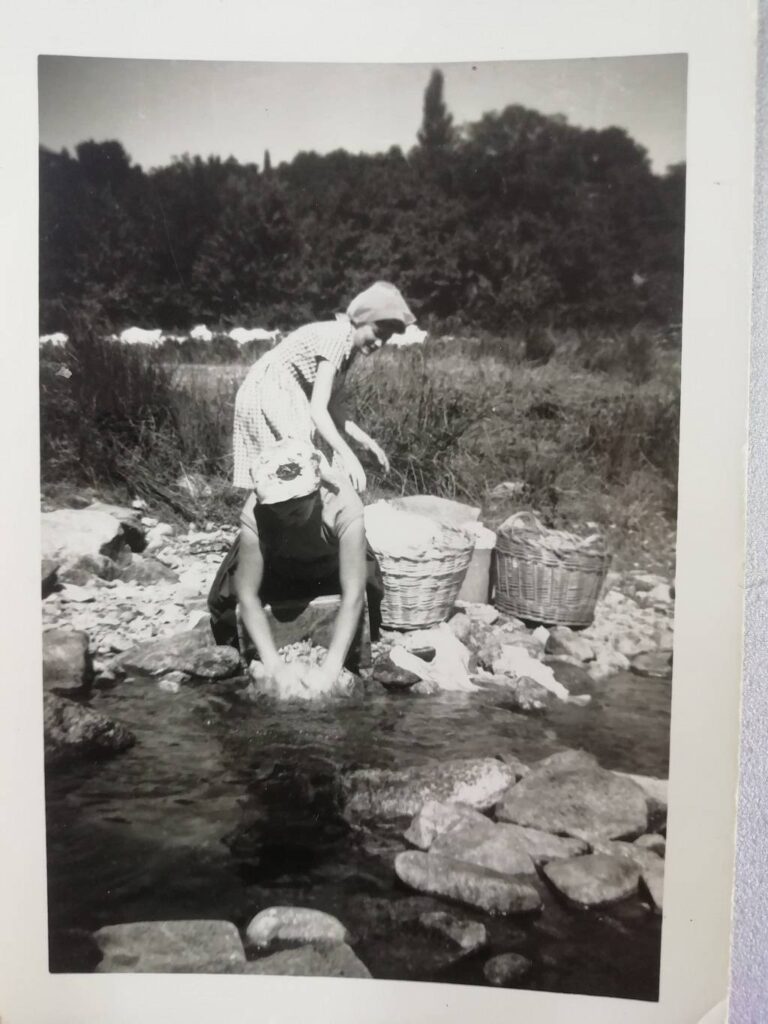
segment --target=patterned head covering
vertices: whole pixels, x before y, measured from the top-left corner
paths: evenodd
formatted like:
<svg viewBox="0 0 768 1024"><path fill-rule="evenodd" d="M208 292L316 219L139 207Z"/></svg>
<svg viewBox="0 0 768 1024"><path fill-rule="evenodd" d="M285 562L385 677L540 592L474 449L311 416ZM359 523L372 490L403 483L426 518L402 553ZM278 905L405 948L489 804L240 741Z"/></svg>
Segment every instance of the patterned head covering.
<svg viewBox="0 0 768 1024"><path fill-rule="evenodd" d="M321 466L322 455L310 444L303 441L288 439L277 443L261 453L251 467L251 477L258 504L273 504L309 495L319 489L322 477Z"/></svg>
<svg viewBox="0 0 768 1024"><path fill-rule="evenodd" d="M398 289L392 284L380 281L371 286L353 299L346 311L349 319L356 326L387 320L400 321L405 327L416 322L415 318Z"/></svg>

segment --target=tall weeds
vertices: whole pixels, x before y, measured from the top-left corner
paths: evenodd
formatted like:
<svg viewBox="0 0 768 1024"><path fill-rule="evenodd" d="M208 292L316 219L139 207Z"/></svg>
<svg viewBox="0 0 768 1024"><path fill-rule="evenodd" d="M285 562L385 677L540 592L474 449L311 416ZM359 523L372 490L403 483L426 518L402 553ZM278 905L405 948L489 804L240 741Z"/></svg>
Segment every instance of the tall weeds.
<svg viewBox="0 0 768 1024"><path fill-rule="evenodd" d="M387 476L366 458L371 495L426 493L462 499L484 507L489 523L511 510L494 504L491 494L495 485L506 480L521 484L520 504L536 509L551 523L560 526L593 519L629 532L647 527L657 533L675 520L677 486L679 372L673 356L657 348L647 336L606 338L573 334L561 336L548 363L531 365L522 339L467 338L438 341L410 349L385 351L353 367L348 383L350 416L384 447L392 466ZM247 368L243 363L227 365L169 366L161 353L148 353L103 341L97 325L85 324L72 334L68 348L41 357L41 434L44 483L67 480L91 485L116 484L131 494L140 494L186 518L232 518L243 493L231 489L231 432L236 388ZM625 354L634 346L651 350L634 362Z"/></svg>

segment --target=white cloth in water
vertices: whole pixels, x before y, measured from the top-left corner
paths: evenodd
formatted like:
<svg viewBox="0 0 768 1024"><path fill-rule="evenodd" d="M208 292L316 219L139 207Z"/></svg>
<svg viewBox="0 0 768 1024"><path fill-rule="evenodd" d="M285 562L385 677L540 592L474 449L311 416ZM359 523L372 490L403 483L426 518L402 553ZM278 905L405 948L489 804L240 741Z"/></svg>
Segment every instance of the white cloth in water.
<svg viewBox="0 0 768 1024"><path fill-rule="evenodd" d="M471 681L468 671L469 661L469 651L445 622L431 629L416 631L408 635L408 645L413 648L424 647L435 648L435 658L428 663L399 644L390 650L390 658L395 665L413 673L421 679L432 682L442 690L449 691L470 691L478 688Z"/></svg>
<svg viewBox="0 0 768 1024"><path fill-rule="evenodd" d="M344 668L339 675L328 687L321 690L316 685L315 671L322 663L327 653L324 648L312 645L310 641L302 641L281 649L280 654L284 663L296 665L300 671L298 683L287 690L281 687L275 679L267 674L261 662L253 660L248 668L252 679L250 690L255 695L264 695L283 700L295 699L312 700L329 696L338 697L349 696L355 685L355 676Z"/></svg>
<svg viewBox="0 0 768 1024"><path fill-rule="evenodd" d="M532 679L544 687L560 700L568 701L570 695L568 690L556 680L552 669L535 658L523 647L511 645L504 645L498 658L493 661L493 673L518 677L525 676Z"/></svg>

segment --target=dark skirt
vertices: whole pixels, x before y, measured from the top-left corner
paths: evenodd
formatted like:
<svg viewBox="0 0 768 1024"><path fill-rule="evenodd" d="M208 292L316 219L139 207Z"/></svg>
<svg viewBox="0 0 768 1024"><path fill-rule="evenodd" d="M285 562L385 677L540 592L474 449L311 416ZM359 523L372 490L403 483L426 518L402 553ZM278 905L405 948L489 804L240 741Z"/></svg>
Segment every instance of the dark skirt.
<svg viewBox="0 0 768 1024"><path fill-rule="evenodd" d="M237 600L234 578L237 569L240 539L239 533L220 566L209 593L208 606L211 616L212 631L217 644L240 648L237 619ZM285 601L310 601L316 597L341 593L338 568L330 575L298 579L271 571L267 562L259 597L264 605ZM384 590L379 566L371 547L366 544L366 592L371 638L375 640L379 638L381 621L380 608Z"/></svg>

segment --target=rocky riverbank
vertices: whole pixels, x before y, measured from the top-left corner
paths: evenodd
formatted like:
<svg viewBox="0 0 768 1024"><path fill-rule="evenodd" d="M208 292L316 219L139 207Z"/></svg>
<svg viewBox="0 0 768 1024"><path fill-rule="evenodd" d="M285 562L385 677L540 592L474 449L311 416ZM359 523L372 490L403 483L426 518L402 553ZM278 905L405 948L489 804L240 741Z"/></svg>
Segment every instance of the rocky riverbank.
<svg viewBox="0 0 768 1024"><path fill-rule="evenodd" d="M406 934L435 966L456 964L480 957L486 984L522 986L548 966L532 951L487 941L497 918L547 921L553 899L581 913L596 914L620 901L651 917L662 910L666 817L666 781L606 770L585 751L567 751L526 764L512 753L391 769L356 767L339 777L338 806L351 831L379 851L399 898L365 910L366 919L393 939ZM103 688L128 694L139 679L172 697L188 686L224 689L231 700L253 700L252 684L235 651L213 645L205 607L206 591L233 536L219 528L180 532L135 510L100 505L43 514L43 594L46 755L49 764L115 754L143 738L89 707L89 695ZM509 709L528 715L544 715L559 702L585 705L596 686L609 685L612 674L629 670L668 679L671 671L673 589L669 581L638 571L610 575L589 630L543 629L500 614L490 605L461 605L441 630L410 634L386 633L374 647L374 660L355 693L392 691L392 700L421 699L466 679L469 692L502 694ZM264 905L249 924L220 921L156 921L104 927L95 933L103 971L213 971L370 977L358 944L359 925L300 905ZM441 674L440 648L444 642L459 655L450 680ZM415 673L397 665L397 648L421 660Z"/></svg>

